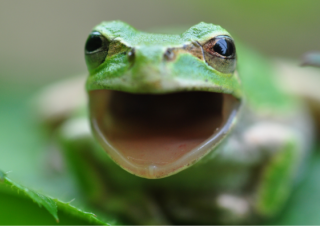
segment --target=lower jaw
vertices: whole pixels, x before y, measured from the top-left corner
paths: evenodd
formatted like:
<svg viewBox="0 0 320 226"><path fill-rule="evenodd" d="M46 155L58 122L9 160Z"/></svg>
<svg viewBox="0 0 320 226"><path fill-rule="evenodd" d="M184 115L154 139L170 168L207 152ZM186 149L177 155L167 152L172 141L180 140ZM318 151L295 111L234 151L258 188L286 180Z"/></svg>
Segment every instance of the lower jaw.
<svg viewBox="0 0 320 226"><path fill-rule="evenodd" d="M176 173L190 166L216 147L230 129L240 106L239 100L228 94L195 91L166 94L131 94L118 91L102 90L89 91L90 113L91 124L93 131L100 144L113 160L130 173L146 178L162 178Z"/></svg>

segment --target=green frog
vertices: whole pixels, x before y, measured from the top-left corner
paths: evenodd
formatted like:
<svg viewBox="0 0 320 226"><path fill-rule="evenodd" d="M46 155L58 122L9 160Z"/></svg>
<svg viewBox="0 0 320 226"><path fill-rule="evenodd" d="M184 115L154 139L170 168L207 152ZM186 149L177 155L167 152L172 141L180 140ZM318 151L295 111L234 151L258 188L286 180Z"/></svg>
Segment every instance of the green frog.
<svg viewBox="0 0 320 226"><path fill-rule="evenodd" d="M64 116L59 132L59 139L66 155L79 180L80 185L89 202L106 212L119 216L125 223L136 224L243 224L256 223L276 215L283 207L299 177L303 164L312 143L313 125L306 109L298 99L288 94L277 82L278 75L271 62L235 40L226 30L219 26L202 22L179 34L172 35L141 32L121 21L103 22L92 29L85 45L85 59L89 73L86 79L88 111L82 101L75 107L71 104L65 106L73 109L73 117L68 119ZM65 92L60 88L60 103L71 98L74 103L78 92L73 92L69 82Z"/></svg>

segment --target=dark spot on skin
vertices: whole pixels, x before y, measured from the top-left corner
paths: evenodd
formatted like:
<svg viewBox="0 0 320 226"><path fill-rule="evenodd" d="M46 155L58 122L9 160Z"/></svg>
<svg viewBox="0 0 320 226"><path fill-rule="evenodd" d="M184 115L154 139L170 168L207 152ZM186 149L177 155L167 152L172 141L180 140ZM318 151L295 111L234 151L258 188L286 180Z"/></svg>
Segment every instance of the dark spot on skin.
<svg viewBox="0 0 320 226"><path fill-rule="evenodd" d="M135 57L135 50L133 49L127 53L128 58L129 62L133 62Z"/></svg>
<svg viewBox="0 0 320 226"><path fill-rule="evenodd" d="M127 51L127 57L130 64L129 67L129 69L133 67L135 59L135 49L131 49L128 53Z"/></svg>
<svg viewBox="0 0 320 226"><path fill-rule="evenodd" d="M193 160L190 164L191 165L195 164L197 160Z"/></svg>
<svg viewBox="0 0 320 226"><path fill-rule="evenodd" d="M173 60L175 57L175 55L172 49L167 49L167 50L164 54L164 58L169 61Z"/></svg>

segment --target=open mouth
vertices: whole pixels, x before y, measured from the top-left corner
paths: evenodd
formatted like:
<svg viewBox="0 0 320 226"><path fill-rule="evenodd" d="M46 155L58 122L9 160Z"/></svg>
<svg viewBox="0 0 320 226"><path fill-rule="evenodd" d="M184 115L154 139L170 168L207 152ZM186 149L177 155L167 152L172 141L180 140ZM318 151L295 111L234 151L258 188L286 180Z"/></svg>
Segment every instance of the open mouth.
<svg viewBox="0 0 320 226"><path fill-rule="evenodd" d="M162 178L178 172L187 167L207 154L224 138L231 127L240 105L240 101L236 98L229 94L210 92L196 91L180 92L165 94L135 94L117 91L105 90L94 90L89 92L91 124L94 132L100 143L113 160L118 163L121 167L135 175L147 178Z"/></svg>

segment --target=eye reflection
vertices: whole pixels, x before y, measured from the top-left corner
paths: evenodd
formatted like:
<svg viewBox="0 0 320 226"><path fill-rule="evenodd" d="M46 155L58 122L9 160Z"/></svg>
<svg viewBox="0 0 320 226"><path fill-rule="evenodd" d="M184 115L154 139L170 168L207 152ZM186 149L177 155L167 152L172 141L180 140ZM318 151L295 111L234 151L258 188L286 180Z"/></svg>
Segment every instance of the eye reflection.
<svg viewBox="0 0 320 226"><path fill-rule="evenodd" d="M218 39L213 47L213 50L219 54L226 57L232 56L234 53L234 47L233 43L230 40L223 38L219 39Z"/></svg>
<svg viewBox="0 0 320 226"><path fill-rule="evenodd" d="M85 51L88 52L92 52L96 50L97 50L103 46L103 41L100 33L98 32L92 32L89 36L86 43L85 47Z"/></svg>
<svg viewBox="0 0 320 226"><path fill-rule="evenodd" d="M104 62L108 54L109 49L110 41L99 32L97 31L93 31L89 36L86 42L85 47L85 58L87 65L88 69L91 70L96 68Z"/></svg>
<svg viewBox="0 0 320 226"><path fill-rule="evenodd" d="M236 51L234 43L231 37L223 35L212 38L208 41L202 46L204 51L204 55L205 59L209 66L210 66L216 70L221 72L224 73L232 73L235 71L236 67Z"/></svg>

